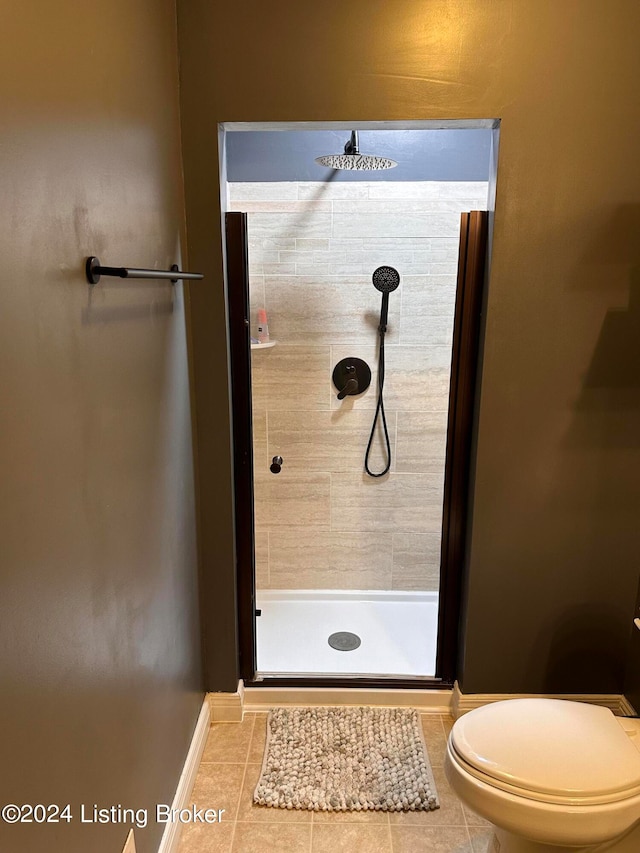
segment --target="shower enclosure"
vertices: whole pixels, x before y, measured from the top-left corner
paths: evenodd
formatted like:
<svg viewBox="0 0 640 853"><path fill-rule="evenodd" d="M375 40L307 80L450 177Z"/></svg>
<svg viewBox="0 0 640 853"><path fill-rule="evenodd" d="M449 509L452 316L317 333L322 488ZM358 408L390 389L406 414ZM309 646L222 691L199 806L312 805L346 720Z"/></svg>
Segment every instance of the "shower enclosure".
<svg viewBox="0 0 640 853"><path fill-rule="evenodd" d="M462 212L487 207L487 181L457 181L334 181L323 176L317 181L229 181L227 223L227 264L232 360L240 637L244 679L357 682L450 679L455 651L460 553L468 476L468 448L487 215L470 214ZM389 462L382 418L376 420L367 467L364 459L378 403L379 336L381 293L387 290L388 316L386 325L384 402L390 451L389 471L380 476ZM371 385L347 394L336 365L363 362L371 372ZM371 278L379 267L396 269L400 285L376 288ZM257 317L266 309L270 341L257 343Z"/></svg>

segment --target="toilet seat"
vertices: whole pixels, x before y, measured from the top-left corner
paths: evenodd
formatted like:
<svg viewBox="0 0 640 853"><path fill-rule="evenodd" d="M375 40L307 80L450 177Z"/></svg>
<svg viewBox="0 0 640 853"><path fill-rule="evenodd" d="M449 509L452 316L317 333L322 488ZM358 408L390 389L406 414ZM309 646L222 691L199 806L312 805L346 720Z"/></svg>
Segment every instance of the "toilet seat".
<svg viewBox="0 0 640 853"><path fill-rule="evenodd" d="M536 802L580 806L613 804L640 795L640 752L609 709L577 702L537 698L500 701L474 710L457 721L450 738L450 748L457 761L466 772L490 786Z"/></svg>
<svg viewBox="0 0 640 853"><path fill-rule="evenodd" d="M621 803L631 798L639 796L640 792L623 792L605 797L600 795L590 796L574 796L570 797L543 792L536 791L530 788L512 784L480 771L458 754L453 745L449 743L450 757L456 762L460 769L490 788L506 792L516 797L532 801L534 803L564 806L580 806L585 807Z"/></svg>

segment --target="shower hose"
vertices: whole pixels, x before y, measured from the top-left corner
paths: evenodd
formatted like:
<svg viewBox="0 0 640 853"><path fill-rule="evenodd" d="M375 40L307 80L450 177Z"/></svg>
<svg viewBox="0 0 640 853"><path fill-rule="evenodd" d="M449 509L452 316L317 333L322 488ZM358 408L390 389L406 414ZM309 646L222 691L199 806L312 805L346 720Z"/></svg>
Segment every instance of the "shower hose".
<svg viewBox="0 0 640 853"><path fill-rule="evenodd" d="M378 390L377 404L371 431L365 455L365 469L367 474L372 477L381 477L388 473L391 465L391 450L388 430L384 408L383 395L385 372L385 346L384 342L386 327L382 323L379 329L380 338L379 345L377 386ZM377 473L371 471L369 465L369 458L379 417L381 420L386 448L386 464L383 470Z"/></svg>

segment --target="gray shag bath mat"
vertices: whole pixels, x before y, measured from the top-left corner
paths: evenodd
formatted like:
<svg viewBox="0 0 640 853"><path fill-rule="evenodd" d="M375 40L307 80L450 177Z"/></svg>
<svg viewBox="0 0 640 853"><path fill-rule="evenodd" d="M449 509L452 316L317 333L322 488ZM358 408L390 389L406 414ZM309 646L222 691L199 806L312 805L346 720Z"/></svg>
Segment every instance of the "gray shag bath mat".
<svg viewBox="0 0 640 853"><path fill-rule="evenodd" d="M267 739L261 775L254 792L254 803L269 807L321 811L425 811L440 808L425 745L419 715L415 710L360 707L348 708L278 708L270 711L267 723Z"/></svg>

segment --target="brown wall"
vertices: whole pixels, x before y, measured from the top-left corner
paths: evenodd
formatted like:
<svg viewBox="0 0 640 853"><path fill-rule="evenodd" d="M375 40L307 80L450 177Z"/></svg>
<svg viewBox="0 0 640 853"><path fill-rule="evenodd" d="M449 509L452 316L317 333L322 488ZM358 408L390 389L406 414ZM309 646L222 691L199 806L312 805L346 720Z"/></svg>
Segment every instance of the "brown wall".
<svg viewBox="0 0 640 853"><path fill-rule="evenodd" d="M212 604L219 660L231 668L233 588L232 542L225 381L226 362L219 225L216 122L379 119L502 118L497 202L483 369L463 650L462 680L464 691L619 690L638 573L640 489L640 401L638 371L638 300L630 310L631 271L640 253L640 172L637 167L640 114L638 103L640 7L635 0L403 0L329 0L314 3L250 0L241 4L216 4L203 0L179 2L184 154L190 253L195 264L205 268L215 286L197 294L193 302L203 511L212 519L203 539L204 569L215 581L219 596Z"/></svg>
<svg viewBox="0 0 640 853"><path fill-rule="evenodd" d="M105 279L92 290L83 277L83 258L96 253L105 263L164 267L178 259L184 228L178 109L175 10L172 0L96 0L89 4L66 0L53 4L9 4L2 13L3 48L0 57L1 144L0 247L2 306L0 313L0 662L1 684L0 715L0 802L72 804L72 824L0 826L0 849L30 853L113 853L122 849L129 827L80 825L78 804L143 808L172 800L202 699L197 606L193 482L183 286ZM157 851L162 825L136 831L139 853Z"/></svg>

